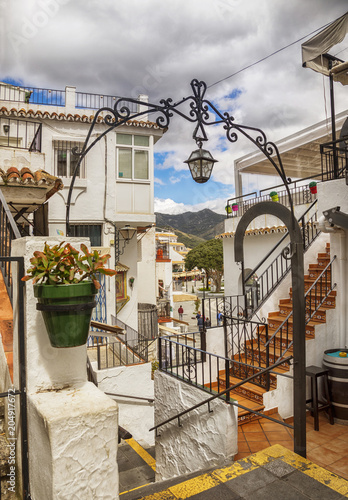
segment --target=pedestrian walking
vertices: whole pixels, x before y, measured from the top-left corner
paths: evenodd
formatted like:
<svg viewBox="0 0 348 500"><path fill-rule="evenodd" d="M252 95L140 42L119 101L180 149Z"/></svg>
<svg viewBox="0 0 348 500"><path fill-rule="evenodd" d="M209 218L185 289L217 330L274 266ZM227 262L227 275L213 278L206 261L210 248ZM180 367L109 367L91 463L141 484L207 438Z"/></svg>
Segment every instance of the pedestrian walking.
<svg viewBox="0 0 348 500"><path fill-rule="evenodd" d="M198 321L200 317L201 319L201 313L199 310L196 316L197 321L197 325L198 325Z"/></svg>
<svg viewBox="0 0 348 500"><path fill-rule="evenodd" d="M209 328L211 327L211 322L209 318L210 317L207 317L205 323L206 327Z"/></svg>
<svg viewBox="0 0 348 500"><path fill-rule="evenodd" d="M179 320L183 320L183 316L184 310L181 304L179 308L178 307Z"/></svg>
<svg viewBox="0 0 348 500"><path fill-rule="evenodd" d="M217 314L217 322L218 326L221 326L222 324L223 316L220 310L219 310Z"/></svg>

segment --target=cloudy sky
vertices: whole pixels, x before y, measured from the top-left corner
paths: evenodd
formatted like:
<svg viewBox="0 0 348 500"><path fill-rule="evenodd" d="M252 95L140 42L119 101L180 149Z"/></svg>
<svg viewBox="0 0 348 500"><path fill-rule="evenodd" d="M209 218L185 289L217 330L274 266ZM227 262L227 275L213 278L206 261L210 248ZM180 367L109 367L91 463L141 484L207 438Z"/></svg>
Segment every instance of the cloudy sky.
<svg viewBox="0 0 348 500"><path fill-rule="evenodd" d="M194 77L208 84L207 98L221 111L232 113L237 123L259 127L265 131L269 140L275 141L327 117L330 113L328 81L317 73L301 67L301 41L244 71L239 71L307 35L347 12L347 0L174 0L167 2L160 0L0 0L0 81L10 81L43 88L64 89L65 85L75 85L79 91L136 97L140 93L149 95L150 102L156 103L162 98L171 97L175 102L191 93L190 82ZM235 145L227 144L221 127L211 127L207 130L209 141L206 146L217 160L212 180L203 185L194 184L183 162L196 147L192 138L193 126L183 119L175 118L166 133L155 147L156 211L175 213L208 207L222 213L228 198L234 196L233 161L253 149L242 137ZM347 89L335 83L336 112L348 109ZM344 41L330 52L348 60L348 36ZM260 181L249 175L245 186L249 192L260 186Z"/></svg>

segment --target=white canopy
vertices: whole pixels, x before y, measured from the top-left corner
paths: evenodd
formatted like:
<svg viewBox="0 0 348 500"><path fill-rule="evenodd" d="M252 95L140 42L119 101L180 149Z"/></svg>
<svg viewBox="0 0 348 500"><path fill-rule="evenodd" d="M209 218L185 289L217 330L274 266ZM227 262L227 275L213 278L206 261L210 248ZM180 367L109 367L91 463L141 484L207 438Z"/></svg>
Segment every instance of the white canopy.
<svg viewBox="0 0 348 500"><path fill-rule="evenodd" d="M333 75L333 79L340 82L344 85L348 85L348 62L343 62L339 60L332 60L332 57L329 58L325 56L332 47L343 41L348 32L348 12L328 26L323 30L309 40L302 44L302 61L304 67L308 67L327 76L331 74ZM330 70L330 59L332 62L333 68Z"/></svg>

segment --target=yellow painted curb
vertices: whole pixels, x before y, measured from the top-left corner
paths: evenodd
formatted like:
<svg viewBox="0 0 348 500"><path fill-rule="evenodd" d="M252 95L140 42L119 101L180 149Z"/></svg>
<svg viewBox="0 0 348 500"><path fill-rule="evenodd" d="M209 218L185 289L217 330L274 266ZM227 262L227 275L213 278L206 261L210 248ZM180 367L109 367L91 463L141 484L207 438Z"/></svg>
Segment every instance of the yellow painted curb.
<svg viewBox="0 0 348 500"><path fill-rule="evenodd" d="M304 458L300 456L280 445L274 445L238 461L227 467L217 469L210 473L206 473L171 487L164 491L143 497L143 500L183 500L210 489L233 478L243 475L276 459L280 459L284 462L340 494L348 497L348 481Z"/></svg>
<svg viewBox="0 0 348 500"><path fill-rule="evenodd" d="M154 458L132 438L125 440L141 458L155 471L156 471L156 462Z"/></svg>

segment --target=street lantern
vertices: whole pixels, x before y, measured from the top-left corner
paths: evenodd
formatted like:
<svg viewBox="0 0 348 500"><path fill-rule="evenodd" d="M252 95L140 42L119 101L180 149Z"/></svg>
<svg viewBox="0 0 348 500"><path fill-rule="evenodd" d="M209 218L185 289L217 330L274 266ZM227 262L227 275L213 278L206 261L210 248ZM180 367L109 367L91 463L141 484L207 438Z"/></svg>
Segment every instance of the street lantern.
<svg viewBox="0 0 348 500"><path fill-rule="evenodd" d="M188 163L193 180L198 183L204 183L208 181L211 175L214 163L219 161L214 159L209 151L205 150L200 147L200 148L192 152L190 156L184 163Z"/></svg>
<svg viewBox="0 0 348 500"><path fill-rule="evenodd" d="M132 227L129 225L125 225L124 227L118 230L121 235L125 241L126 242L128 243L133 237L137 230L136 228Z"/></svg>

